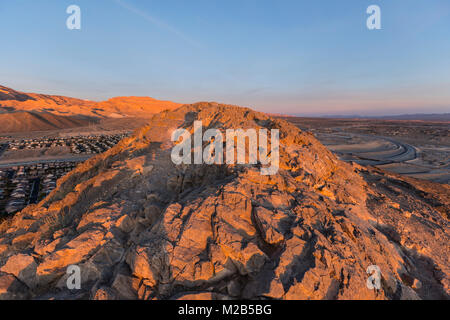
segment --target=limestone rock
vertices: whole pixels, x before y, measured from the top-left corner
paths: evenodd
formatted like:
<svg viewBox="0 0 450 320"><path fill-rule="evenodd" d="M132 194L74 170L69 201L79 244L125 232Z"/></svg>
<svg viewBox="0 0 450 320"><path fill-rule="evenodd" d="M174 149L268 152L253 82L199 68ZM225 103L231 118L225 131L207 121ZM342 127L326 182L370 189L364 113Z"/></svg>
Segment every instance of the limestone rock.
<svg viewBox="0 0 450 320"><path fill-rule="evenodd" d="M111 287L113 289L116 291L116 294L119 299L123 299L130 300L137 299L137 293L138 289L139 281L137 278L133 278L122 274L118 274L115 279Z"/></svg>
<svg viewBox="0 0 450 320"><path fill-rule="evenodd" d="M3 267L0 268L0 271L9 274L14 275L18 279L24 283L30 288L33 288L36 284L36 271L37 265L33 257L29 255L21 254L16 254L18 255L11 256Z"/></svg>
<svg viewBox="0 0 450 320"><path fill-rule="evenodd" d="M68 266L77 264L88 258L93 251L103 245L105 241L103 239L104 235L102 232L95 230L87 231L71 241L63 248L48 255L43 262L38 265L36 272L40 285L44 285L56 278L63 275L66 271Z"/></svg>
<svg viewBox="0 0 450 320"><path fill-rule="evenodd" d="M29 298L29 294L28 293L29 289L15 277L13 275L0 272L0 300L15 300L15 299L19 300Z"/></svg>

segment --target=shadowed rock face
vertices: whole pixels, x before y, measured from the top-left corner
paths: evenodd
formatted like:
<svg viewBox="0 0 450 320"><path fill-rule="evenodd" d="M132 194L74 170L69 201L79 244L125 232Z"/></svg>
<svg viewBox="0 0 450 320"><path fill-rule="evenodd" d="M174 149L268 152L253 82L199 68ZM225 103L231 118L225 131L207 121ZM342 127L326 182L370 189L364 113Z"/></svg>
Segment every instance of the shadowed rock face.
<svg viewBox="0 0 450 320"><path fill-rule="evenodd" d="M403 178L382 171L341 162L311 135L282 120L276 120L248 109L211 103L198 103L155 115L148 125L107 152L89 160L59 181L56 189L40 203L29 207L0 227L0 298L114 299L189 299L196 298L219 299L445 299L449 297L448 214L450 190L447 186ZM170 156L172 144L170 137L173 130L182 126L192 132L194 120L202 120L204 128L263 128L280 130L280 170L273 176L261 176L259 167L240 165L173 165ZM70 291L66 286L66 268L74 263L81 268L82 290ZM382 271L381 289L377 291L366 289L367 268L376 264Z"/></svg>

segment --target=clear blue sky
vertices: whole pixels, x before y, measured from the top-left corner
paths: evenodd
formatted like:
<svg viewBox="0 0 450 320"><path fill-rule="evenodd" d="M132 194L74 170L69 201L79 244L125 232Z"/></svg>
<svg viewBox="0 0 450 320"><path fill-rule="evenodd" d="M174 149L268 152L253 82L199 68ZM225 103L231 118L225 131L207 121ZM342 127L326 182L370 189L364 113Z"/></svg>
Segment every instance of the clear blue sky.
<svg viewBox="0 0 450 320"><path fill-rule="evenodd" d="M209 100L248 106L262 111L303 114L382 114L450 112L450 0L347 0L343 1L261 0L156 0L0 0L0 84L24 91L66 95L95 100L127 95L147 96L186 103ZM366 27L366 8L372 4L380 5L382 14L382 30L369 31ZM82 29L70 31L66 27L66 8L72 4L80 5L82 12Z"/></svg>

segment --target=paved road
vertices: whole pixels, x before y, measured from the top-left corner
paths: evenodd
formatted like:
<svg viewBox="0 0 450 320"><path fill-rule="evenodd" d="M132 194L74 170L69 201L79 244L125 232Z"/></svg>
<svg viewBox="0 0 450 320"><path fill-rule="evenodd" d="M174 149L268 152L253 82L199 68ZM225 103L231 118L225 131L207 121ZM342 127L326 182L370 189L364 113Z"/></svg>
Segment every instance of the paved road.
<svg viewBox="0 0 450 320"><path fill-rule="evenodd" d="M37 178L33 180L32 188L29 199L28 204L32 204L37 203L39 193L40 185L40 178Z"/></svg>
<svg viewBox="0 0 450 320"><path fill-rule="evenodd" d="M46 163L65 162L80 162L85 161L95 155L91 155L89 156L84 156L76 157L61 159L43 159L30 161L16 162L12 162L8 163L0 164L0 168L4 168L18 166L26 166L36 164Z"/></svg>
<svg viewBox="0 0 450 320"><path fill-rule="evenodd" d="M1 157L3 153L4 153L8 146L8 144L0 144L0 157Z"/></svg>

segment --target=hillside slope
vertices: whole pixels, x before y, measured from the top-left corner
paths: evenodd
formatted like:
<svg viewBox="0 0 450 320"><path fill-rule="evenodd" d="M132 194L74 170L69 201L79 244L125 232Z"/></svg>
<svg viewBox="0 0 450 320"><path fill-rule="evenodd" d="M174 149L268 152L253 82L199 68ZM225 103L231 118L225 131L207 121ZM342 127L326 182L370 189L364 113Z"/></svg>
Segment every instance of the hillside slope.
<svg viewBox="0 0 450 320"><path fill-rule="evenodd" d="M39 131L80 127L89 125L89 121L68 116L60 116L47 113L21 112L10 113L0 114L0 133L22 132Z"/></svg>
<svg viewBox="0 0 450 320"><path fill-rule="evenodd" d="M107 101L99 102L84 100L61 96L19 92L0 85L0 111L21 111L48 112L58 115L73 116L73 115L106 118L113 117L111 118L142 116L146 116L157 113L166 109L173 109L180 106L180 104L168 101L161 101L148 97L119 97L111 99Z"/></svg>
<svg viewBox="0 0 450 320"><path fill-rule="evenodd" d="M155 115L148 125L107 152L89 160L58 181L58 187L39 204L30 206L0 227L0 298L83 299L234 299L432 299L449 297L449 227L450 187L443 185L419 182L384 172L341 162L309 133L303 132L291 124L248 109L211 103L198 103ZM170 133L181 126L192 132L195 119L202 119L204 128L263 128L280 130L280 171L273 176L262 176L258 167L241 165L173 165L170 156L171 150ZM82 281L81 290L70 291L66 286L68 266L76 264L81 268ZM381 291L366 289L367 269L369 265L378 265L382 273Z"/></svg>

